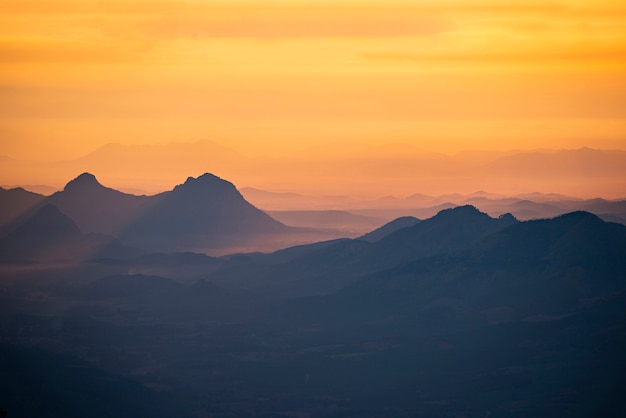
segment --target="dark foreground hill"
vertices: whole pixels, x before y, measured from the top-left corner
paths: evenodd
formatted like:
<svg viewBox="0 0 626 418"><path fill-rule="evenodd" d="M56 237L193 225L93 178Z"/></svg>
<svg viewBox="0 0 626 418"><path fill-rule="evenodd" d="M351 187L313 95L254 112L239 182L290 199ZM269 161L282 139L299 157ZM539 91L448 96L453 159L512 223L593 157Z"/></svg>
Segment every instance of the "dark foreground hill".
<svg viewBox="0 0 626 418"><path fill-rule="evenodd" d="M47 417L79 415L93 406L121 417L159 415L164 411L180 417L214 416L223 417L555 417L624 416L626 409L621 397L626 378L626 226L606 222L586 212L575 212L551 219L519 222L508 216L493 219L471 207L460 207L390 233L375 241L341 240L288 249L271 254L243 254L217 259L194 254L146 255L128 259L106 258L65 268L16 269L0 266L0 338L30 362L32 346L38 350L37 375L22 362L0 364L10 374L11 390L0 394L0 404L11 416L27 416L31 409L22 399L55 399ZM48 384L66 367L58 386ZM130 388L128 398L110 386ZM68 234L76 234L75 226L64 221ZM157 391L160 401L147 405ZM59 351L74 360L60 360Z"/></svg>
<svg viewBox="0 0 626 418"><path fill-rule="evenodd" d="M398 230L416 225L420 220L414 217L410 216L404 216L396 219L390 222L375 230L361 236L360 239L370 242L376 242L390 234L395 232Z"/></svg>
<svg viewBox="0 0 626 418"><path fill-rule="evenodd" d="M440 321L466 321L477 326L541 316L548 317L574 313L591 301L619 296L626 286L626 226L604 222L594 215L584 212L576 212L552 219L517 223L487 236L470 247L416 260L369 275L329 297L312 300L323 304L331 322L341 317L345 321L392 315L412 316L422 319L429 332L440 329Z"/></svg>

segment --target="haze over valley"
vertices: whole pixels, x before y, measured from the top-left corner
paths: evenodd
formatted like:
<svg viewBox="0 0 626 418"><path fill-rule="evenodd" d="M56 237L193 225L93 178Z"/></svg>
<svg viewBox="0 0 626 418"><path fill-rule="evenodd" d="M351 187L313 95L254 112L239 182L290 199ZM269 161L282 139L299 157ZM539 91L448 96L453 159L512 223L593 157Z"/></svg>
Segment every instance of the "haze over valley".
<svg viewBox="0 0 626 418"><path fill-rule="evenodd" d="M626 8L623 0L315 0L0 0L0 418L58 417L303 418L486 418L623 417L626 407L626 211Z"/></svg>
<svg viewBox="0 0 626 418"><path fill-rule="evenodd" d="M94 175L85 172L48 197L19 189L1 190L0 278L0 337L2 381L0 406L12 416L197 416L373 417L384 416L567 416L614 415L626 412L618 397L625 369L626 226L598 217L622 219L624 200L578 199L540 193L509 199L490 195L414 196L381 204L374 216L334 210L262 211L248 202L232 183L208 173L187 179L171 190L151 196L126 194L100 184ZM510 207L531 218L538 212L541 219L523 220L507 212L492 216L466 203L471 201L499 212ZM267 202L304 197L249 190ZM405 211L425 216L402 216L387 223L382 218Z"/></svg>

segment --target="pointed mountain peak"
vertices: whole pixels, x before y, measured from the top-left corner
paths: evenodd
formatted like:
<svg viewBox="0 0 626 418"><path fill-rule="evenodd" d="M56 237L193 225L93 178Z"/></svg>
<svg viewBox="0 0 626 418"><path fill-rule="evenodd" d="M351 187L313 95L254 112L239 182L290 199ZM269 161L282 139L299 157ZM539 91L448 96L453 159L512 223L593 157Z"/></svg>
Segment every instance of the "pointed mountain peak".
<svg viewBox="0 0 626 418"><path fill-rule="evenodd" d="M20 227L20 230L25 231L35 231L48 234L55 233L60 235L69 234L79 234L80 232L74 221L64 214L55 206L51 204L46 204L41 208Z"/></svg>
<svg viewBox="0 0 626 418"><path fill-rule="evenodd" d="M205 173L196 178L192 177L188 177L184 184L176 186L174 190L209 191L217 191L236 190L235 186L231 183L219 177L209 173Z"/></svg>
<svg viewBox="0 0 626 418"><path fill-rule="evenodd" d="M34 218L47 219L56 219L67 218L55 205L47 203L42 207L33 215L33 220Z"/></svg>
<svg viewBox="0 0 626 418"><path fill-rule="evenodd" d="M98 181L94 175L90 173L86 172L80 175L76 178L72 180L65 186L64 191L72 190L77 189L82 189L98 187L103 187Z"/></svg>
<svg viewBox="0 0 626 418"><path fill-rule="evenodd" d="M206 183L211 182L225 182L225 180L221 179L221 178L210 173L205 173L196 178L192 177L188 177L185 183L186 184L191 183L202 182Z"/></svg>

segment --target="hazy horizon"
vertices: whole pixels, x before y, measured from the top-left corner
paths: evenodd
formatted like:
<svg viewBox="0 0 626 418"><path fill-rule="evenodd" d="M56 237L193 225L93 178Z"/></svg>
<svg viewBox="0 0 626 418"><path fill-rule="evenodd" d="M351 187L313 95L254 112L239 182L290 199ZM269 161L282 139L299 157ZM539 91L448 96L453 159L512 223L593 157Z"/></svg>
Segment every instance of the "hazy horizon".
<svg viewBox="0 0 626 418"><path fill-rule="evenodd" d="M616 0L517 1L503 5L493 0L441 1L393 0L384 4L366 0L350 0L309 2L244 0L227 2L209 0L107 1L57 0L44 2L5 0L0 21L0 154L19 161L0 161L0 184L48 184L57 187L84 171L94 172L108 186L153 193L171 188L188 177L210 171L241 186L273 191L370 196L463 193L479 190L511 194L538 191L586 197L626 197L625 159L604 160L582 155L556 162L529 160L488 168L491 156L512 151L600 149L626 152L626 39L623 4ZM219 146L188 147L202 140L215 141ZM51 163L82 159L80 164ZM115 150L111 143L123 144L124 150Z"/></svg>
<svg viewBox="0 0 626 418"><path fill-rule="evenodd" d="M618 199L626 197L626 151L593 149L589 147L574 149L538 149L499 151L467 150L448 154L423 150L409 143L395 143L365 146L355 142L312 146L306 150L275 157L247 154L244 149L206 140L202 141L136 145L116 143L105 144L76 159L56 160L16 160L9 157L0 162L0 184L4 187L22 187L44 194L49 194L64 187L67 182L83 172L91 172L106 186L133 194L155 194L169 190L187 178L210 172L232 182L240 189L252 188L274 193L296 193L311 197L340 196L356 200L374 200L389 196L403 198L416 194L437 196L456 193L467 195L480 191L500 196L514 196L532 193L561 194L576 198L595 198Z"/></svg>

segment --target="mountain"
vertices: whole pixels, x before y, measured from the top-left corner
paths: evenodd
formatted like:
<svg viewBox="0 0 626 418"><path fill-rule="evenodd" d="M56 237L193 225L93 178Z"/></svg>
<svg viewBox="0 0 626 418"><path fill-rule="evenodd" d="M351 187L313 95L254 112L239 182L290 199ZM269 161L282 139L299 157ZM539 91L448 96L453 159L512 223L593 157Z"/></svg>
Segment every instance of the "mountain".
<svg viewBox="0 0 626 418"><path fill-rule="evenodd" d="M605 222L596 216L586 212L575 212L551 219L519 222L485 236L471 247L413 261L370 275L338 293L333 306L343 313L348 308L351 315L364 315L407 314L431 319L428 324L422 323L430 332L438 326L483 326L491 322L518 320L540 315L559 315L574 312L581 308L587 298L609 298L626 290L624 275L626 268L626 226Z"/></svg>
<svg viewBox="0 0 626 418"><path fill-rule="evenodd" d="M261 236L287 232L288 228L253 206L245 200L232 183L207 173L197 178L189 177L184 184L176 186L172 191L161 194L151 207L137 219L130 223L120 236L123 241L139 247L155 250L176 248L183 249L214 248L243 244Z"/></svg>
<svg viewBox="0 0 626 418"><path fill-rule="evenodd" d="M469 206L442 211L433 217L399 229L372 243L359 239L344 239L289 248L270 254L235 254L217 259L195 254L154 254L128 259L21 268L18 280L5 280L0 287L0 338L21 351L28 346L78 357L77 361L60 360L58 355L16 362L14 355L0 365L12 379L3 386L9 399L1 405L9 414L67 416L66 409L81 417L92 406L104 416L154 416L154 407L169 416L197 416L456 417L553 417L624 416L626 408L621 399L626 375L626 226L607 222L588 212L576 211L555 218L518 222L510 214L496 219ZM55 235L81 236L69 220L51 207L39 223L57 225ZM129 389L131 396L112 391L93 372L98 370L120 378L109 382ZM0 266L4 278L15 278L16 267ZM149 402L154 394L167 405ZM141 386L129 387L123 381L135 381Z"/></svg>
<svg viewBox="0 0 626 418"><path fill-rule="evenodd" d="M398 416L404 408L411 408L415 416L455 416L457 412L468 411L467 416L499 416L507 417L563 415L581 417L592 415L623 415L625 408L618 400L624 372L626 282L626 226L605 222L590 213L574 212L556 218L515 223L485 236L467 248L416 260L365 276L340 291L328 295L285 302L275 315L288 321L275 334L294 335L294 345L307 335L326 356L326 362L315 358L315 375L326 381L340 379L339 387L354 385L397 409L391 416ZM386 383L368 388L357 383L366 376ZM407 386L420 389L398 394ZM294 364L304 363L304 353ZM422 401L406 402L417 397Z"/></svg>
<svg viewBox="0 0 626 418"><path fill-rule="evenodd" d="M63 190L50 196L46 202L55 205L60 210L75 221L81 230L88 232L104 233L118 236L130 222L137 218L159 199L159 195L150 197L131 195L106 187L99 183L95 176L89 173L83 173L68 183Z"/></svg>
<svg viewBox="0 0 626 418"><path fill-rule="evenodd" d="M45 196L35 193L27 191L22 188L15 188L7 190L0 187L0 227L14 220L23 214L36 206L44 200Z"/></svg>
<svg viewBox="0 0 626 418"><path fill-rule="evenodd" d="M5 260L18 261L38 260L43 261L79 260L88 258L133 255L133 251L123 247L113 237L99 234L83 234L74 221L62 213L53 204L46 204L31 216L27 217L14 225L7 234L0 238L0 257Z"/></svg>
<svg viewBox="0 0 626 418"><path fill-rule="evenodd" d="M74 172L87 169L93 172L104 173L113 184L123 184L132 189L139 187L146 190L147 194L154 194L171 187L178 179L183 178L191 172L202 172L208 167L220 172L232 176L248 164L247 159L235 151L229 148L208 140L203 140L191 143L172 142L160 144L125 144L109 143L76 160L65 162L66 166Z"/></svg>
<svg viewBox="0 0 626 418"><path fill-rule="evenodd" d="M591 212L595 214L626 214L626 200L607 200L597 198L599 199L594 199L586 200L582 202L578 205L574 206L576 210L582 210Z"/></svg>
<svg viewBox="0 0 626 418"><path fill-rule="evenodd" d="M236 283L241 286L275 296L314 295L330 293L346 286L366 274L387 269L400 264L469 247L482 238L517 222L510 214L494 219L469 205L441 211L435 216L408 227L402 228L373 243L359 239L346 239L334 241L322 246L314 244L300 247L297 255L283 263L276 265L262 261L264 258L240 262L236 258L223 269L213 274L211 278L225 285ZM272 259L273 255L267 255L264 259Z"/></svg>
<svg viewBox="0 0 626 418"><path fill-rule="evenodd" d="M6 189L20 188L33 193L39 194L45 196L49 196L59 190L59 188L53 186L38 184L18 184L9 186L7 185L1 186Z"/></svg>
<svg viewBox="0 0 626 418"><path fill-rule="evenodd" d="M438 214L411 227L401 229L385 237L373 245L372 252L380 259L385 259L388 264L400 262L406 260L421 258L465 248L473 244L480 239L488 235L513 224L518 221L508 213L497 218L493 218L470 205L441 210Z"/></svg>
<svg viewBox="0 0 626 418"><path fill-rule="evenodd" d="M73 220L81 231L115 236L131 246L141 246L153 250L169 251L229 247L247 243L262 236L290 232L291 230L247 202L237 190L233 184L210 174L205 174L197 178L189 177L186 182L169 191L152 196L138 196L121 192L104 186L91 173L84 173L71 181L60 191L46 198L17 190L7 192L24 194L26 203L19 206L11 205L8 199L5 206L26 218L45 205L52 205L69 218Z"/></svg>
<svg viewBox="0 0 626 418"><path fill-rule="evenodd" d="M378 241L396 231L405 228L413 226L420 222L420 220L414 217L410 216L404 216L396 219L360 237L359 239L370 242L374 242Z"/></svg>

